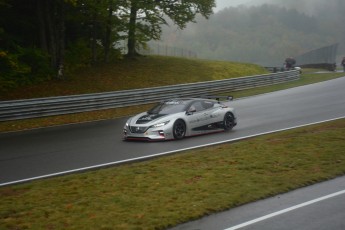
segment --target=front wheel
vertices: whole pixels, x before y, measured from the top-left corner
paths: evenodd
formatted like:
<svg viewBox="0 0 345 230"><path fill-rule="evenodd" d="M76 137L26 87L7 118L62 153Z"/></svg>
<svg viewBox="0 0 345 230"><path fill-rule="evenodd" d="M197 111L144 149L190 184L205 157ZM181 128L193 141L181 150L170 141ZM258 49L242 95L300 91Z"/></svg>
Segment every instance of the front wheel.
<svg viewBox="0 0 345 230"><path fill-rule="evenodd" d="M173 126L173 135L175 139L179 140L184 138L186 133L186 126L184 122L185 121L179 120L175 121L175 122Z"/></svg>
<svg viewBox="0 0 345 230"><path fill-rule="evenodd" d="M229 112L227 112L224 117L223 124L224 130L227 131L232 129L235 125L235 119L233 114Z"/></svg>

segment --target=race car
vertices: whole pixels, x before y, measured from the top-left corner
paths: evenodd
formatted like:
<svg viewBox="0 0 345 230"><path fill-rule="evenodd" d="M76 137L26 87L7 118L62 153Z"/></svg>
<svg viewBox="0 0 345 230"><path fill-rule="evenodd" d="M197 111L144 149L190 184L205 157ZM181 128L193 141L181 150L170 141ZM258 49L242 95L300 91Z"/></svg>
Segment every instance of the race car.
<svg viewBox="0 0 345 230"><path fill-rule="evenodd" d="M237 125L237 120L235 110L221 102L218 97L215 99L207 97L209 98L178 98L166 100L158 104L148 111L136 115L128 119L123 130L123 140L146 140L150 141L167 140L180 140L188 136L194 136L223 131L228 131ZM232 97L227 97L228 100L232 100Z"/></svg>

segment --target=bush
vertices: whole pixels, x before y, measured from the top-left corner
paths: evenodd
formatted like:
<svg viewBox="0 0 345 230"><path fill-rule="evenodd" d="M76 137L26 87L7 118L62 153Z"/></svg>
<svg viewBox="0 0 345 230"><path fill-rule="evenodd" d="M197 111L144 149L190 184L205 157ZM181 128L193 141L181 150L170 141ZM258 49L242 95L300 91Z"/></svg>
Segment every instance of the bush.
<svg viewBox="0 0 345 230"><path fill-rule="evenodd" d="M30 68L28 66L21 64L18 60L17 55L11 54L2 50L0 50L0 68L1 72L0 79L0 91L4 91L10 88L14 88L20 84L21 78L30 72Z"/></svg>
<svg viewBox="0 0 345 230"><path fill-rule="evenodd" d="M49 65L49 57L41 51L37 49L17 47L17 51L11 53L0 49L0 68L1 72L0 79L0 91L5 91L9 89L24 85L32 84L50 79L51 74L52 70Z"/></svg>
<svg viewBox="0 0 345 230"><path fill-rule="evenodd" d="M65 54L65 73L71 73L79 69L87 67L91 65L91 51L89 47L87 42L83 40L80 40L76 42L69 46Z"/></svg>
<svg viewBox="0 0 345 230"><path fill-rule="evenodd" d="M51 68L49 55L45 53L39 49L29 48L19 48L19 52L18 57L19 61L25 65L30 67L30 72L28 75L30 83L34 83L51 79L51 77L53 73L53 69Z"/></svg>

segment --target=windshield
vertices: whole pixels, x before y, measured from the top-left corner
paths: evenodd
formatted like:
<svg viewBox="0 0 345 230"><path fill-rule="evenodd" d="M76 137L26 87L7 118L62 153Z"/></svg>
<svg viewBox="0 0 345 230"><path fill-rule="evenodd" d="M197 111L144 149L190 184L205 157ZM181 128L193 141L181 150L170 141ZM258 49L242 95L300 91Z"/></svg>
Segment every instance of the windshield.
<svg viewBox="0 0 345 230"><path fill-rule="evenodd" d="M159 104L154 107L147 112L150 114L172 114L181 112L185 111L186 106L186 102L182 100L173 100L169 101L166 101Z"/></svg>

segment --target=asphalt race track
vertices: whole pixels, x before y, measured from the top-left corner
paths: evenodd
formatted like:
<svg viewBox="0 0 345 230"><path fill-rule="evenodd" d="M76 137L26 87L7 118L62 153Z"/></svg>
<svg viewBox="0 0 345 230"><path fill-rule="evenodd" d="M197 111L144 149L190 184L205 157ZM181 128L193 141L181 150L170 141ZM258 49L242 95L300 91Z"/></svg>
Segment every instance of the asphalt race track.
<svg viewBox="0 0 345 230"><path fill-rule="evenodd" d="M262 95L236 100L230 103L237 111L239 122L233 131L184 139L180 141L156 142L122 142L122 129L126 118L39 129L27 131L6 133L0 134L0 186L56 175L109 165L131 161L131 159L142 160L149 156L172 153L184 149L224 142L296 127L345 117L345 77L333 80Z"/></svg>

